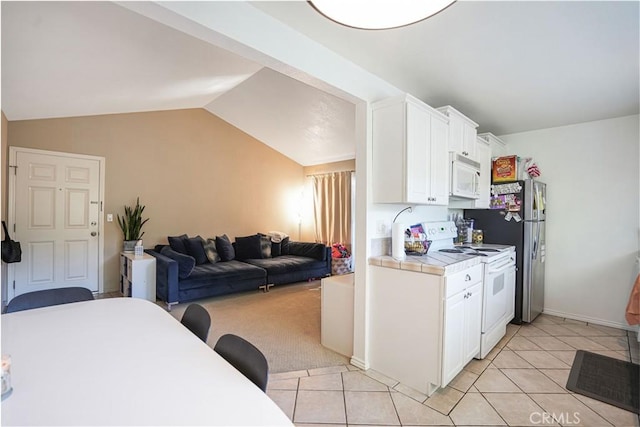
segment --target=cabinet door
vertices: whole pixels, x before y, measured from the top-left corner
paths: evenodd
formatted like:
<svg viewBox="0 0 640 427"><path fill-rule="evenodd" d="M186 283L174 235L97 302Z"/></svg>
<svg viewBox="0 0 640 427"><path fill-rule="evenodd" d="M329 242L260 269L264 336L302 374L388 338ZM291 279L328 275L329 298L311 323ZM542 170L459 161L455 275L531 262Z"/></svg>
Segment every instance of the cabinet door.
<svg viewBox="0 0 640 427"><path fill-rule="evenodd" d="M476 147L476 159L480 164L480 174L478 186L478 194L479 196L475 203L474 207L488 209L490 206L490 196L491 174L491 148L488 142L480 138L477 138Z"/></svg>
<svg viewBox="0 0 640 427"><path fill-rule="evenodd" d="M406 124L407 128L406 153L406 201L413 203L429 203L431 198L430 177L430 159L431 155L430 150L430 115L425 111L410 103L406 104Z"/></svg>
<svg viewBox="0 0 640 427"><path fill-rule="evenodd" d="M448 143L449 151L452 151L460 153L464 151L463 143L464 139L464 123L461 118L453 114L449 114L449 138Z"/></svg>
<svg viewBox="0 0 640 427"><path fill-rule="evenodd" d="M443 366L442 387L446 386L463 368L466 362L464 361L465 353L464 343L466 338L465 331L466 290L447 298L445 305L445 314L443 360Z"/></svg>
<svg viewBox="0 0 640 427"><path fill-rule="evenodd" d="M462 291L466 294L464 313L465 318L464 325L464 358L463 363L465 364L474 357L479 356L480 351L481 335L482 309L482 281Z"/></svg>
<svg viewBox="0 0 640 427"><path fill-rule="evenodd" d="M430 176L431 186L431 204L438 205L448 205L449 191L449 167L448 142L448 124L436 117L431 117L431 151L430 166L431 172Z"/></svg>
<svg viewBox="0 0 640 427"><path fill-rule="evenodd" d="M475 150L477 138L477 131L475 127L467 123L463 123L463 127L462 154L470 158L476 159Z"/></svg>

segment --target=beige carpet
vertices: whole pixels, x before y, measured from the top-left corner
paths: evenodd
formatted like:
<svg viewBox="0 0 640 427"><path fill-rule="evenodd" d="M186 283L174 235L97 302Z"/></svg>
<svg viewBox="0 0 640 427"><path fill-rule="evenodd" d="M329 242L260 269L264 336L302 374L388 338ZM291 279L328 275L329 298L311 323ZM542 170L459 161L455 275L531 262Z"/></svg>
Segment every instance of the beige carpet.
<svg viewBox="0 0 640 427"><path fill-rule="evenodd" d="M212 324L207 344L213 347L220 336L226 333L232 333L247 339L263 352L268 361L271 373L284 372L348 364L348 358L322 346L320 342L320 321L321 303L320 280L315 282L275 286L267 293L258 291L194 301L207 309L212 319ZM172 307L171 314L180 319L189 302Z"/></svg>

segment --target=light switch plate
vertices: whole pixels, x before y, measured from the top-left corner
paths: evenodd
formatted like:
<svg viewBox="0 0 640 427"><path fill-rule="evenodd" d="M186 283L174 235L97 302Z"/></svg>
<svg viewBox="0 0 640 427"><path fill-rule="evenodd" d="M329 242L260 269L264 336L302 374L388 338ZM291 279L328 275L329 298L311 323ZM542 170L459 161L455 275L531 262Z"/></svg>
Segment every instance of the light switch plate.
<svg viewBox="0 0 640 427"><path fill-rule="evenodd" d="M109 222L113 222L113 214L107 214L106 217L106 221Z"/></svg>

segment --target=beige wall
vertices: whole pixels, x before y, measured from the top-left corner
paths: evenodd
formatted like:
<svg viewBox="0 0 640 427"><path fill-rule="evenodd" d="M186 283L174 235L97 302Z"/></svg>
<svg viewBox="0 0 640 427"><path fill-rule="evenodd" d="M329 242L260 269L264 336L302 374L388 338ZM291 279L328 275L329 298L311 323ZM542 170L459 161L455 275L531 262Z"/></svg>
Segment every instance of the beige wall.
<svg viewBox="0 0 640 427"><path fill-rule="evenodd" d="M144 228L144 246L148 247L165 242L168 235L187 234L209 237L224 233L232 237L274 230L285 231L294 237L298 237L298 221L294 212L304 185L303 167L203 109L182 110L41 120L13 121L8 123L8 144L14 146L101 156L106 158L105 213L122 214L124 204L134 204L137 196L146 207L145 213L150 219ZM118 257L122 243L121 232L115 220L105 224L105 291L118 289ZM3 202L6 188L3 184Z"/></svg>

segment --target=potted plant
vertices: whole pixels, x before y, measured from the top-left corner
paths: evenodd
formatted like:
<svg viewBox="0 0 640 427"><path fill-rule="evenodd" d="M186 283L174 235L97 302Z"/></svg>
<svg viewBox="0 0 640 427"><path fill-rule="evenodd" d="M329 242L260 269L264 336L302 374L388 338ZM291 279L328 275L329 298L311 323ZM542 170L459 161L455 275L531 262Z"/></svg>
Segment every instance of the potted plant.
<svg viewBox="0 0 640 427"><path fill-rule="evenodd" d="M120 227L123 232L124 240L124 252L133 252L137 241L141 239L144 234L142 230L143 225L149 220L148 218L143 220L142 216L145 206L141 206L139 202L139 196L138 198L135 207L125 206L125 213L122 218L117 214L117 220Z"/></svg>

